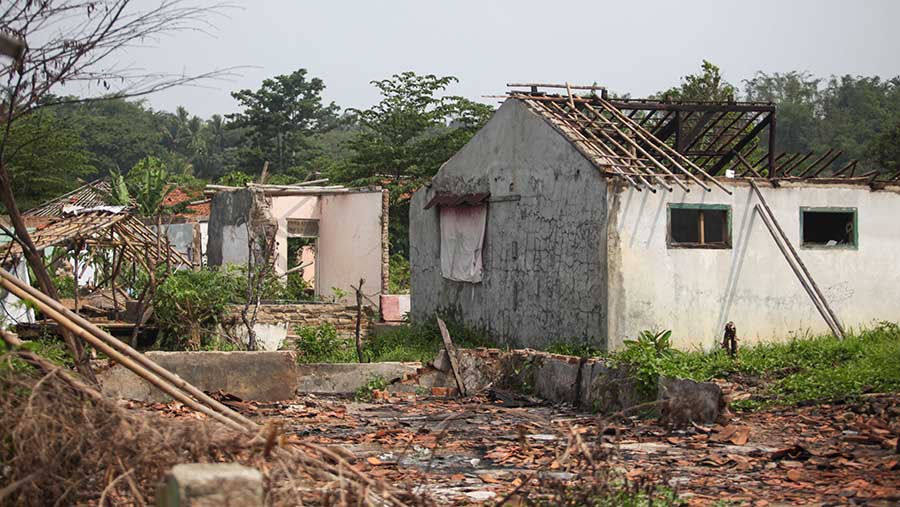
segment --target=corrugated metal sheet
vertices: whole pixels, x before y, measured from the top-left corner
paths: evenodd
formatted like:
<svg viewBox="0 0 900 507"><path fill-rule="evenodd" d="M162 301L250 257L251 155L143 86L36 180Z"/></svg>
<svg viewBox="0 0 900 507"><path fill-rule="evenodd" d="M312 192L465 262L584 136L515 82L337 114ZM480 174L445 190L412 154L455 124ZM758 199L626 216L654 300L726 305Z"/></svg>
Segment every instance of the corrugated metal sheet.
<svg viewBox="0 0 900 507"><path fill-rule="evenodd" d="M107 196L111 191L111 187L106 179L98 179L50 201L24 212L23 216L50 217L59 217L63 215L62 211L63 207L72 205L87 208L93 208L110 204L107 200Z"/></svg>

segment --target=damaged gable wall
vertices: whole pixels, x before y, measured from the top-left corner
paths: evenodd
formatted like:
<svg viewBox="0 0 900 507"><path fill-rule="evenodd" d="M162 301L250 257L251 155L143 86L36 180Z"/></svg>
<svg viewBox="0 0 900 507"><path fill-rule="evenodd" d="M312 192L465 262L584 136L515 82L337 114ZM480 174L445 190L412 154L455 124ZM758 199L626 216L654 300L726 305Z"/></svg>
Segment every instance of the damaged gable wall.
<svg viewBox="0 0 900 507"><path fill-rule="evenodd" d="M471 141L441 168L429 187L420 189L413 197L410 214L410 252L412 283L412 315L415 320L430 318L437 310L447 311L470 327L483 328L502 341L514 346L541 346L560 341L588 341L600 346L604 345L602 324L605 313L605 241L606 185L603 175L556 131L518 100L507 100ZM490 192L484 246L484 277L482 283L453 282L440 276L440 229L438 208L422 209L437 192L468 193Z"/></svg>

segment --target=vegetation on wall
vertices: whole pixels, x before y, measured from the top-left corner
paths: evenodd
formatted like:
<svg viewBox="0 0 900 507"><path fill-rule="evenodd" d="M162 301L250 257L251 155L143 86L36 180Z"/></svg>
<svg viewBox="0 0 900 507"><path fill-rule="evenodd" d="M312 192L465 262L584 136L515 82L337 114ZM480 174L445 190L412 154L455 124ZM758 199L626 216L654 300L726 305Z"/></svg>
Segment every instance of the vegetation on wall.
<svg viewBox="0 0 900 507"><path fill-rule="evenodd" d="M158 347L171 350L198 350L222 343L222 338L225 334L221 326L227 319L229 306L246 304L248 278L245 266L230 266L222 269L205 268L198 271L184 270L175 271L158 287L154 300L154 317L160 329ZM307 299L307 285L301 280L285 281L285 277L269 276L259 285L262 301L302 301ZM235 342L232 346L242 346Z"/></svg>

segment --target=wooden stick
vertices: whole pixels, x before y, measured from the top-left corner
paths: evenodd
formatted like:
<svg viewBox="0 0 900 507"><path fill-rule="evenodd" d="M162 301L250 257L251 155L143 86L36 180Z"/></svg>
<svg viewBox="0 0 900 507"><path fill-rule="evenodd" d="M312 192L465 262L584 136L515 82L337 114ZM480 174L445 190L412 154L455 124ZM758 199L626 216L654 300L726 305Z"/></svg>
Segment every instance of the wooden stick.
<svg viewBox="0 0 900 507"><path fill-rule="evenodd" d="M356 295L357 307L355 331L355 341L359 363L365 362L363 352L361 337L362 302L363 297L362 288L365 280L361 278L358 287L356 287Z"/></svg>
<svg viewBox="0 0 900 507"><path fill-rule="evenodd" d="M31 300L46 314L66 328L83 337L93 345L123 365L130 364L157 378L162 378L167 384L186 392L211 407L252 429L258 428L257 424L210 397L194 386L154 362L145 356L99 328L82 317L74 314L59 303L26 284L5 270L0 268L0 283L9 290L21 295L20 299ZM154 381L142 376L150 383Z"/></svg>
<svg viewBox="0 0 900 507"><path fill-rule="evenodd" d="M844 339L835 323L831 321L827 312L807 282L803 277L798 267L796 266L786 248L783 244L769 218L763 211L759 204L756 204L755 209L762 219L764 224L772 236L774 241L814 304L834 335L839 339Z"/></svg>
<svg viewBox="0 0 900 507"><path fill-rule="evenodd" d="M445 349L447 353L451 368L453 374L461 395L463 396L467 396L466 388L459 372L459 367L455 349L445 323L442 319L438 317L437 320L440 331L443 341Z"/></svg>
<svg viewBox="0 0 900 507"><path fill-rule="evenodd" d="M845 333L840 321L829 305L822 292L796 250L787 238L787 236L769 207L767 202L755 182L751 179L750 184L763 206L765 210L771 218L774 225L783 240L805 275L819 299L820 299L825 309L839 331L837 334L840 339L843 339Z"/></svg>

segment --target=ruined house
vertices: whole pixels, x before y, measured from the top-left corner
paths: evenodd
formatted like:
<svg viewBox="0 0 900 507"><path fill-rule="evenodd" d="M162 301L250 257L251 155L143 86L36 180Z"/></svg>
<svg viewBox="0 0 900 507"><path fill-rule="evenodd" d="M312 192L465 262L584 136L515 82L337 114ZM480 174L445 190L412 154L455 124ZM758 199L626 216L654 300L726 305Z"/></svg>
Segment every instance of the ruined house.
<svg viewBox="0 0 900 507"><path fill-rule="evenodd" d="M439 311L516 346L544 346L557 342L576 342L614 349L643 330L672 329L675 346L712 348L721 340L725 323L734 322L741 345L803 333L836 333L900 315L900 274L894 269L900 228L895 218L900 201L897 174L858 173L856 163L835 164L841 152L831 150L823 154L778 154L774 104L678 102L609 98L598 88L580 86L546 94L530 84L527 92L511 92L492 118L412 199L410 218L413 319L424 319Z"/></svg>
<svg viewBox="0 0 900 507"><path fill-rule="evenodd" d="M352 189L338 186L282 185L252 185L248 188L238 189L211 185L207 188L212 192L207 249L209 265L246 264L249 253L248 243L253 234L249 226L254 204L254 191L262 194L269 212L276 222L275 243L275 265L277 273L284 273L290 269L300 270L305 280L313 286L317 297L355 303L355 288L361 279L365 280L363 293L380 295L387 286L388 269L387 212L387 195L379 188Z"/></svg>

